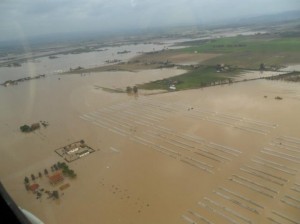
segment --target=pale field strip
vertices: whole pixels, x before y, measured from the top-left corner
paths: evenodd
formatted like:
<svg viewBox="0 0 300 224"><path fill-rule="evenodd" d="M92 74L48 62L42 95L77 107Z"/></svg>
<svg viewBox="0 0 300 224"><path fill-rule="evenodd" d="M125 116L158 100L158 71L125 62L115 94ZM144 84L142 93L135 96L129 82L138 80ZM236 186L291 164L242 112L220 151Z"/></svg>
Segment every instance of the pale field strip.
<svg viewBox="0 0 300 224"><path fill-rule="evenodd" d="M119 130L121 129L117 130L116 128L112 128L106 127L106 129L116 134L120 135L124 137L126 137L127 133L123 133L122 131ZM93 124L97 125L95 126L103 127L102 123L97 122L93 122Z"/></svg>
<svg viewBox="0 0 300 224"><path fill-rule="evenodd" d="M211 142L207 144L206 145L206 146L212 149L217 150L226 154L227 154L237 157L242 153L240 150L234 149L230 147L221 145L216 143Z"/></svg>
<svg viewBox="0 0 300 224"><path fill-rule="evenodd" d="M185 215L183 215L181 216L183 220L187 223L193 224L197 224L198 223L191 218Z"/></svg>
<svg viewBox="0 0 300 224"><path fill-rule="evenodd" d="M135 113L140 113L142 112L143 114L153 118L153 119L162 120L167 118L168 114L167 112L163 112L155 111L151 108L147 107L149 106L144 106L136 103L132 103L131 106L131 107L126 108L123 110L128 112Z"/></svg>
<svg viewBox="0 0 300 224"><path fill-rule="evenodd" d="M233 157L237 157L241 152L241 151L215 143L205 143L204 139L186 134L180 134L173 131L172 130L156 124L169 116L169 110L174 110L170 107L168 107L164 104L159 104L158 108L168 108L168 112L156 112L157 108L147 110L149 102L141 103L136 101L130 103L111 106L107 108L103 108L95 112L84 114L81 118L103 128L125 137L134 135L131 131L135 128L135 124L139 124L143 126L151 127L151 129L134 136L130 139L171 157L191 166L198 168L212 174L215 167L215 162L219 163L223 163L232 161ZM162 144L155 144L161 140ZM150 106L157 107L154 103ZM141 104L146 106L141 108ZM146 137L142 135L147 135Z"/></svg>
<svg viewBox="0 0 300 224"><path fill-rule="evenodd" d="M210 199L206 197L203 200L198 202L198 205L203 208L213 213L214 215L222 217L225 220L230 223L234 224L245 223L249 223L247 218L243 217L241 217L235 211L233 214L232 210L225 206L221 205L221 204ZM242 219L246 219L247 220L246 222ZM252 223L251 220L250 223Z"/></svg>
<svg viewBox="0 0 300 224"><path fill-rule="evenodd" d="M138 136L134 136L130 139L132 140L139 143L149 147L155 150L171 157L175 159L177 159L179 155L181 154L175 151L162 146L154 143L154 142L148 140L140 137Z"/></svg>
<svg viewBox="0 0 300 224"><path fill-rule="evenodd" d="M229 190L225 188L219 187L218 189L214 191L215 194L232 203L255 214L261 214L264 207L255 202L248 198L242 195Z"/></svg>
<svg viewBox="0 0 300 224"><path fill-rule="evenodd" d="M123 113L131 114L132 115L137 118L142 119L146 119L151 122L157 122L160 120L156 120L152 118L150 118L146 116L144 116L140 114L138 114L134 112L127 111L123 111Z"/></svg>
<svg viewBox="0 0 300 224"><path fill-rule="evenodd" d="M268 144L270 145L270 146L281 149L284 149L284 151L288 150L286 151L296 152L300 152L299 146L294 146L287 144L283 143L279 143L275 141L272 142Z"/></svg>
<svg viewBox="0 0 300 224"><path fill-rule="evenodd" d="M154 138L156 140L160 140L164 142L166 142L171 145L174 146L176 146L180 148L180 150L188 150L188 151L191 149L187 149L187 148L183 146L178 144L171 141L171 138L170 138L163 134L159 133L149 130L147 130L147 131L142 134L144 134L151 137L152 138Z"/></svg>
<svg viewBox="0 0 300 224"><path fill-rule="evenodd" d="M263 121L246 118L241 117L236 115L229 114L217 112L198 109L199 108L195 108L186 112L187 116L194 118L197 118L218 124L219 125L223 125L239 129L248 132L256 133L265 135L269 133L270 133L270 131L278 126L279 125Z"/></svg>
<svg viewBox="0 0 300 224"><path fill-rule="evenodd" d="M281 137L277 138L271 142L268 146L269 147L265 147L260 151L264 154L272 156L284 161L288 161L290 165L291 164L300 164L300 139L299 139L292 137L284 136L286 137Z"/></svg>
<svg viewBox="0 0 300 224"><path fill-rule="evenodd" d="M287 150L300 152L300 139L294 138L295 137L282 136L284 137L279 137L274 140L273 143L275 143L277 147L282 147Z"/></svg>
<svg viewBox="0 0 300 224"><path fill-rule="evenodd" d="M272 198L276 198L275 197L279 192L272 188L268 187L266 185L259 183L255 182L254 180L250 180L246 177L238 175L232 175L230 179L229 177L229 180L235 183L243 186L262 195Z"/></svg>
<svg viewBox="0 0 300 224"><path fill-rule="evenodd" d="M147 126L152 125L153 122L158 122L163 120L165 118L162 116L168 116L164 114L161 115L157 114L152 114L152 112L146 111L143 108L143 115L138 114L141 110L141 108L131 107L135 105L131 103L127 104L124 104L123 102L123 104L111 106L110 107L101 109L96 112L99 120L98 121L102 119L106 120L107 122L111 122L115 125L123 126L123 128L128 128L124 126L128 125L129 130L130 129L134 127L133 123L136 123L141 125L145 125ZM93 116L95 115L93 114L89 114Z"/></svg>
<svg viewBox="0 0 300 224"><path fill-rule="evenodd" d="M131 133L126 129L128 129L128 125L121 124L120 122L117 122L111 119L105 118L96 114L91 114L90 117L94 118L94 122L99 123L106 126L106 127L111 128L124 133L129 135ZM117 126L121 126L123 128L117 127ZM117 125L115 126L112 125ZM129 127L130 129L130 126Z"/></svg>
<svg viewBox="0 0 300 224"><path fill-rule="evenodd" d="M240 168L240 170L252 175L260 178L264 180L269 181L275 184L282 186L286 183L288 182L288 180L281 177L276 176L268 172L257 169L247 165L244 165L244 166Z"/></svg>
<svg viewBox="0 0 300 224"><path fill-rule="evenodd" d="M131 134L130 133L126 131L126 132L121 129L116 127L112 127L109 123L97 120L92 116L90 116L86 114L85 114L82 116L79 117L82 118L84 120L91 122L91 123L104 129L106 129L112 132L120 135L125 137L127 134Z"/></svg>
<svg viewBox="0 0 300 224"><path fill-rule="evenodd" d="M145 106L145 104L150 107L151 107L164 111L168 112L172 112L176 111L176 109L172 107L167 104L160 102L152 100L146 99L142 99L144 100L138 100L144 103Z"/></svg>
<svg viewBox="0 0 300 224"><path fill-rule="evenodd" d="M202 110L195 108L193 109L188 112L186 112L187 115L194 118L199 118L204 120L211 116L215 114L216 113L212 111Z"/></svg>
<svg viewBox="0 0 300 224"><path fill-rule="evenodd" d="M102 114L99 114L99 112L95 112L92 116L96 118L97 120L101 120L102 119L108 122L111 122L112 123L120 126L127 129L130 128L128 129L132 128L132 125L129 123L123 120L119 120L113 119L116 117L114 116L110 116Z"/></svg>
<svg viewBox="0 0 300 224"><path fill-rule="evenodd" d="M207 203L209 203L213 205L218 209L224 211L226 211L228 213L232 216L238 219L239 220L241 220L238 223L242 220L243 221L247 223L252 223L252 222L249 218L245 218L247 217L241 215L232 209L220 203L206 197L205 196L203 200Z"/></svg>
<svg viewBox="0 0 300 224"><path fill-rule="evenodd" d="M164 103L163 105L156 105L152 103L142 102L144 101L139 100L134 102L131 104L138 106L140 108L144 107L148 109L146 110L151 110L151 111L161 115L165 115L169 113L171 111L167 110L168 111L164 110L162 110L160 109L164 107Z"/></svg>
<svg viewBox="0 0 300 224"><path fill-rule="evenodd" d="M299 156L295 156L290 154L281 152L270 148L266 148L266 147L262 150L261 151L262 153L267 154L272 156L277 157L281 159L287 160L291 162L300 164L300 158Z"/></svg>
<svg viewBox="0 0 300 224"><path fill-rule="evenodd" d="M299 220L295 220L295 219L288 216L287 215L280 212L274 211L272 211L272 216L267 218L274 223L278 223L295 224L300 224L300 221Z"/></svg>
<svg viewBox="0 0 300 224"><path fill-rule="evenodd" d="M293 187L290 189L296 192L300 193L300 184L296 183L295 183Z"/></svg>
<svg viewBox="0 0 300 224"><path fill-rule="evenodd" d="M265 159L261 157L256 156L257 157L253 157L255 158L250 161L252 161L259 166L260 165L261 165L265 167L273 169L276 172L280 171L287 174L291 175L295 175L297 173L297 169L295 169L289 166L280 164L280 163L275 162L271 159Z"/></svg>
<svg viewBox="0 0 300 224"><path fill-rule="evenodd" d="M197 139L194 137L187 135L182 135L165 131L161 131L167 133L160 133L160 129L155 132L153 131L149 131L149 132L162 138L169 142L171 141L181 145L180 146L180 147L184 147L186 150L194 152L198 150L202 150L203 151L208 152L208 150L215 152L222 153L217 155L217 157L222 158L225 160L230 160L233 158L230 158L223 156L223 154L236 157L240 155L241 151L230 147L221 145L213 142L205 143L204 139ZM204 149L199 148L200 144ZM179 140L178 138L182 139L183 140Z"/></svg>
<svg viewBox="0 0 300 224"><path fill-rule="evenodd" d="M214 219L210 220L210 217L217 217L224 219L224 223L256 223L255 220L261 220L260 216L265 214L265 204L255 200L263 196L269 198L268 200L280 201L287 208L298 209L299 213L290 214L273 211L271 215L264 217L266 222L275 223L300 224L299 219L295 218L296 214L299 218L300 210L300 183L293 183L287 192L285 192L281 198L277 198L279 194L289 182L293 179L295 175L299 173L299 163L295 160L300 158L295 154L300 153L300 139L286 136L273 139L271 143L282 147L283 143L288 143L296 149L292 153L287 150L283 152L283 147L275 150L282 150L280 153L274 155L264 154L265 148L261 151L248 162L240 167L237 173L231 175L228 179L231 184L226 187L219 187L212 192L215 199L210 199L206 197L202 198L198 203L202 209L196 209L191 213L189 209L187 212L190 217L198 223L211 223ZM242 186L243 191L235 191ZM198 214L198 220L196 214Z"/></svg>
<svg viewBox="0 0 300 224"><path fill-rule="evenodd" d="M215 167L211 165L206 163L207 162L200 161L186 154L183 153L185 152L180 152L177 147L177 150L173 148L173 153L177 152L177 156L176 159L180 160L180 161L189 165L195 167L212 174L213 173L212 169ZM157 136L153 134L149 133L144 133L151 137L154 138L152 137L156 138ZM159 145L160 148L166 149L166 147ZM155 143L151 142L152 145ZM157 141L157 139L154 140ZM183 146L182 148L184 148ZM157 148L157 145L156 146Z"/></svg>
<svg viewBox="0 0 300 224"><path fill-rule="evenodd" d="M206 161L195 159L195 155L189 152L193 152L207 159L219 162L224 162L220 158L230 161L231 159L212 153L206 149L205 150L201 149L197 149L199 144L204 144L204 139L200 138L189 135L181 135L171 131L170 129L167 129L160 126L155 126L156 131L147 130L144 134L153 138L157 141L158 140L163 141L163 143L168 144L175 146L180 154L179 160L192 166L196 166L198 168L203 169L208 172L212 174L212 168L214 168L214 165L206 162ZM223 152L227 153L229 155L234 155L236 156L241 153L240 151L229 147L220 145L215 143L209 143L208 146L212 148L215 148L218 153ZM199 150L203 150L200 153Z"/></svg>
<svg viewBox="0 0 300 224"><path fill-rule="evenodd" d="M120 113L114 113L113 115L109 113L102 113L98 111L94 113L97 113L103 116L104 117L109 117L111 119L113 118L115 121L124 123L125 124L129 126L131 127L129 128L133 128L135 126L133 122L131 121L133 120L132 115L129 115L124 113L121 115L118 114ZM144 122L145 123L144 125L148 124Z"/></svg>
<svg viewBox="0 0 300 224"><path fill-rule="evenodd" d="M150 115L155 116L161 119L163 119L168 118L166 117L170 114L166 112L157 112L157 109L154 109L150 107L145 106L141 108L137 108L140 110L144 111L144 112L149 114Z"/></svg>
<svg viewBox="0 0 300 224"><path fill-rule="evenodd" d="M300 209L300 184L296 183L295 182L291 188L290 188L289 192L285 194L283 198L280 200L284 203L297 209Z"/></svg>
<svg viewBox="0 0 300 224"><path fill-rule="evenodd" d="M143 106L141 108L140 105L136 105L136 107L125 108L127 109L123 110L128 112L135 113L141 113L145 116L146 115L153 118L154 119L158 120L159 121L164 120L162 119L166 119L166 114L163 115L162 113L156 113L154 114L152 110L148 110L148 108Z"/></svg>
<svg viewBox="0 0 300 224"><path fill-rule="evenodd" d="M186 136L180 136L179 134L168 131L163 130L159 130L153 131L149 130L144 133L151 137L173 146L177 147L177 151L181 150L181 154L186 157L180 159L183 162L188 163L191 165L195 165L195 163L207 166L211 166L209 167L213 169L214 165L210 164L202 160L201 161L193 159L195 156L193 153L214 161L221 162L227 161L231 161L233 159L230 157L237 157L241 152L241 151L225 146L218 144L210 142L211 143L204 143L203 139L197 139ZM223 156L226 155L227 157ZM189 161L185 160L188 159Z"/></svg>
<svg viewBox="0 0 300 224"><path fill-rule="evenodd" d="M264 207L253 199L252 199L238 192L222 187L220 187L213 191L214 194L217 198L213 200L205 197L197 204L208 211L205 212L199 209L193 211L189 210L187 211L192 219L199 223L214 223L207 217L220 217L225 220L221 223L257 223L253 221L253 217L264 214ZM247 212L240 212L239 209L246 211ZM206 215L203 214L206 213Z"/></svg>
<svg viewBox="0 0 300 224"><path fill-rule="evenodd" d="M147 99L143 99L138 101L142 101L144 106L150 105L157 108L170 110L173 111L183 111L189 116L193 118L198 118L221 125L229 126L243 131L267 135L272 129L277 127L279 125L263 121L246 118L241 117L236 115L226 113L222 113L191 107L181 103L169 103L167 104L153 100ZM186 108L189 108L187 113Z"/></svg>
<svg viewBox="0 0 300 224"><path fill-rule="evenodd" d="M208 224L213 224L215 223L211 221L204 217L198 213L194 211L190 210L187 212L189 213L193 216L197 218L195 219L198 219L202 222ZM196 221L195 223L197 223Z"/></svg>
<svg viewBox="0 0 300 224"><path fill-rule="evenodd" d="M137 114L143 112L143 119L147 119L152 121L161 121L167 117L167 114L165 113L154 112L154 111L150 109L148 111L148 107L145 107L139 103L135 102L131 102L126 105L124 105L124 104L120 106L119 105L113 106L108 107L110 108L105 108L101 110L98 111L101 112L109 112L109 114L110 116L116 113L120 113L124 114L124 112L135 116L135 118L139 115Z"/></svg>
<svg viewBox="0 0 300 224"><path fill-rule="evenodd" d="M182 105L178 105L178 103L173 103L175 102L169 103L167 103L163 102L148 98L146 98L146 97L142 99L143 102L148 103L155 106L165 107L171 109L176 110L181 109Z"/></svg>
<svg viewBox="0 0 300 224"><path fill-rule="evenodd" d="M120 120L123 120L133 125L134 126L133 124L135 123L140 125L149 127L150 126L154 123L146 121L144 120L146 119L138 118L135 116L131 114L121 113L122 114L117 113L119 114L114 114L114 117Z"/></svg>
<svg viewBox="0 0 300 224"><path fill-rule="evenodd" d="M119 153L120 151L120 150L113 147L110 147L110 151L111 149L114 153L115 152Z"/></svg>
<svg viewBox="0 0 300 224"><path fill-rule="evenodd" d="M226 126L232 127L243 131L266 135L270 133L271 129L276 128L277 125L271 123L242 117L231 114L222 113L196 108L191 109L188 106L181 103L164 103L150 99L143 98L133 102L127 104L127 107L125 104L119 105L110 106L110 109L124 110L124 113L129 113L137 117L141 118L146 119L151 122L158 122L163 120L167 118L170 112L183 111L189 116L193 118L199 118L206 121L216 123L217 125ZM143 115L138 114L137 112L143 112ZM190 109L187 113L186 108ZM165 113L161 113L162 110ZM110 111L113 112L113 110Z"/></svg>
<svg viewBox="0 0 300 224"><path fill-rule="evenodd" d="M187 164L195 167L205 171L212 174L215 173L212 170L213 167L212 166L205 163L201 161L194 159L190 157L186 157L179 160L182 162L187 163Z"/></svg>

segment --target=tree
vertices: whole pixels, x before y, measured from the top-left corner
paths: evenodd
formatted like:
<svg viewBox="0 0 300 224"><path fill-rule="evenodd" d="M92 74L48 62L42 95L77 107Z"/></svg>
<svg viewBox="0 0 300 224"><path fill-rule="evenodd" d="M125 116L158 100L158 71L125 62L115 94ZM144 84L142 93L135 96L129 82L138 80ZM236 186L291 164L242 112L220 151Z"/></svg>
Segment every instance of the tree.
<svg viewBox="0 0 300 224"><path fill-rule="evenodd" d="M68 176L71 178L75 178L77 176L73 170L68 170Z"/></svg>
<svg viewBox="0 0 300 224"><path fill-rule="evenodd" d="M45 167L44 172L45 173L43 174L48 175L48 171Z"/></svg>
<svg viewBox="0 0 300 224"><path fill-rule="evenodd" d="M126 87L126 92L129 94L133 93L132 92L132 88L129 86Z"/></svg>
<svg viewBox="0 0 300 224"><path fill-rule="evenodd" d="M60 165L61 167L59 168L64 169L69 169L68 165L64 162L63 161Z"/></svg>
<svg viewBox="0 0 300 224"><path fill-rule="evenodd" d="M28 184L25 184L25 188L28 192L30 189Z"/></svg>
<svg viewBox="0 0 300 224"><path fill-rule="evenodd" d="M27 125L22 125L24 126L20 126L20 130L23 132L30 132L31 131L31 127Z"/></svg>
<svg viewBox="0 0 300 224"><path fill-rule="evenodd" d="M26 176L24 179L24 183L27 184L29 183L29 178Z"/></svg>
<svg viewBox="0 0 300 224"><path fill-rule="evenodd" d="M34 182L35 178L34 174L31 174L31 178Z"/></svg>
<svg viewBox="0 0 300 224"><path fill-rule="evenodd" d="M260 65L260 69L261 71L265 70L265 66L264 63L261 63Z"/></svg>
<svg viewBox="0 0 300 224"><path fill-rule="evenodd" d="M38 174L39 178L43 177L42 176L42 173L40 171Z"/></svg>
<svg viewBox="0 0 300 224"><path fill-rule="evenodd" d="M53 191L52 195L55 199L59 199L59 195L58 191Z"/></svg>
<svg viewBox="0 0 300 224"><path fill-rule="evenodd" d="M139 91L138 90L137 86L135 86L133 87L133 91L135 94Z"/></svg>

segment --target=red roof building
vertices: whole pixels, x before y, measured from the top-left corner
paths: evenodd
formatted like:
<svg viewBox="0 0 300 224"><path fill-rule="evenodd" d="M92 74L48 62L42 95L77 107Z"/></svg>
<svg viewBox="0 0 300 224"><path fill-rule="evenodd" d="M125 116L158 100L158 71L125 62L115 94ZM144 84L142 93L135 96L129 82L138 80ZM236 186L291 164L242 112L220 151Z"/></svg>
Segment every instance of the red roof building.
<svg viewBox="0 0 300 224"><path fill-rule="evenodd" d="M57 172L52 175L48 177L51 184L54 185L59 183L63 181L64 179L64 178L61 172L59 171Z"/></svg>
<svg viewBox="0 0 300 224"><path fill-rule="evenodd" d="M39 188L39 185L36 183L35 183L31 185L30 184L29 189L34 192L35 191Z"/></svg>

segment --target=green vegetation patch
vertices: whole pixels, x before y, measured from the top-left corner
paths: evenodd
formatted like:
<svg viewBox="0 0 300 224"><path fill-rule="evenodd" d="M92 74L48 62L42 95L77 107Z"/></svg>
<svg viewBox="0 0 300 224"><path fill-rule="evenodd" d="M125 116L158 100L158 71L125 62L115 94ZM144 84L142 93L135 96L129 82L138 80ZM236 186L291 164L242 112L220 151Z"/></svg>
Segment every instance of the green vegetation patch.
<svg viewBox="0 0 300 224"><path fill-rule="evenodd" d="M185 52L212 53L220 53L223 55L206 61L205 64L210 65L221 63L223 63L237 66L241 68L254 69L258 69L260 63L264 63L269 67L277 67L277 68L289 63L298 63L300 55L300 37L294 37L285 38L281 37L276 37L269 35L256 35L252 36L242 36L221 38L212 40L199 41L191 42L189 47L180 50Z"/></svg>
<svg viewBox="0 0 300 224"><path fill-rule="evenodd" d="M144 89L150 90L157 89L169 90L171 85L174 85L176 88L176 90L180 90L197 88L209 86L218 85L226 83L231 83L234 76L240 73L240 70L228 67L226 71L218 72L216 66L201 66L201 67L191 70L184 74L164 79L151 82L145 84L139 85L139 88Z"/></svg>
<svg viewBox="0 0 300 224"><path fill-rule="evenodd" d="M266 36L238 36L234 37L229 37L210 40L199 42L192 42L192 45L189 47L182 50L188 52L195 52L195 51L207 53L224 53L243 52L247 51L248 52L281 52L292 51L296 52L300 50L300 38L274 38Z"/></svg>

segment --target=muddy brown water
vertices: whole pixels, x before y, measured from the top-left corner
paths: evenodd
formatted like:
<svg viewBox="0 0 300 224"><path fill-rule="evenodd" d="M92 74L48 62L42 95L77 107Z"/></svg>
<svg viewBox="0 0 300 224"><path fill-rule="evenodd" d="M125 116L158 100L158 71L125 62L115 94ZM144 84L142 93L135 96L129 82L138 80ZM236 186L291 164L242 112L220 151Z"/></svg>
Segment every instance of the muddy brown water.
<svg viewBox="0 0 300 224"><path fill-rule="evenodd" d="M64 77L59 80L55 76L42 80L36 80L12 87L0 88L1 115L0 120L1 149L0 176L2 182L19 206L33 213L46 223L209 223L270 223L274 220L281 223L299 223L300 218L298 208L300 197L299 189L300 179L300 122L298 118L300 110L300 84L275 81L260 80L229 85L147 96L129 96L125 94L106 92L100 89L95 89L95 85L120 88L182 72L174 69L165 69L157 71L150 70L136 73L124 72L93 74L89 76L72 75ZM78 174L75 180L64 180L71 184L58 201L49 200L44 196L40 199L36 200L32 193L26 192L23 183L24 177L48 168L55 162L63 160L53 151L58 148L83 138L96 151L68 165ZM48 121L50 126L25 135L19 131L19 126L25 123L33 123L42 120ZM47 190L58 189L60 185L51 187L45 176L36 181ZM275 96L281 96L283 100L275 100Z"/></svg>

